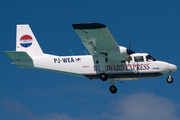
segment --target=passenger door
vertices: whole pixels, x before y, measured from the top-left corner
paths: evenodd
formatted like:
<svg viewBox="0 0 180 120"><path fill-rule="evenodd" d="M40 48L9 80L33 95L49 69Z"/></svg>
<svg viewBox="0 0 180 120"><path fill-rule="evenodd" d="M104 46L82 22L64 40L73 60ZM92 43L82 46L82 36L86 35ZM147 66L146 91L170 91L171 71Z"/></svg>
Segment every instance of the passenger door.
<svg viewBox="0 0 180 120"><path fill-rule="evenodd" d="M135 71L139 73L139 71L144 70L145 69L144 62L144 56L134 56L134 67Z"/></svg>

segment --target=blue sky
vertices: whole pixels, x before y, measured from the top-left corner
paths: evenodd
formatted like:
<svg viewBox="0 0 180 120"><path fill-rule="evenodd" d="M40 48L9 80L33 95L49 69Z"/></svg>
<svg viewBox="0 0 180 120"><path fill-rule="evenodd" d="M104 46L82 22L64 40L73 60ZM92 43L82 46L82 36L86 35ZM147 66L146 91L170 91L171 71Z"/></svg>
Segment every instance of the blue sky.
<svg viewBox="0 0 180 120"><path fill-rule="evenodd" d="M91 80L84 78L51 72L32 69L20 69L16 66L11 64L12 62L3 51L10 50L15 50L16 30L16 24L29 24L39 43L44 53L47 53L61 56L66 55L71 55L70 48L76 56L83 54L86 49L82 44L80 39L73 29L71 23L98 22L106 25L119 45L127 47L131 40L132 49L136 52L140 52L139 48L144 52L148 53L160 60L172 63L180 66L179 60L180 18L180 1L176 0L171 1L169 0L136 0L125 0L115 1L103 0L105 1L96 0L86 1L82 0L70 1L71 0L61 1L56 0L52 1L34 0L29 1L13 0L0 0L0 34L1 38L0 43L1 66L0 77L0 120L12 120L10 119L27 120L79 120L83 119L90 120L132 120L138 120L142 119L147 120L180 120L180 90L179 70L173 73L174 82L171 85L166 82L167 75L155 78L145 78L134 81L125 81L125 83L116 82L116 86L119 91L114 95L109 92L110 83L99 80Z"/></svg>

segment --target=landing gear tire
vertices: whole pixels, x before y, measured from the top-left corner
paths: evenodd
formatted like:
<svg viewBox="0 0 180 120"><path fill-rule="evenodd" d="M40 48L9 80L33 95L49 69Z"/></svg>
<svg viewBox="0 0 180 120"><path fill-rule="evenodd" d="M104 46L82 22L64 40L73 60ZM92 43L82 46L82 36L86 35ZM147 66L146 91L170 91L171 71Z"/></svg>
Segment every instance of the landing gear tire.
<svg viewBox="0 0 180 120"><path fill-rule="evenodd" d="M173 79L170 75L167 79L168 84L169 83L172 83L173 81Z"/></svg>
<svg viewBox="0 0 180 120"><path fill-rule="evenodd" d="M102 81L106 81L108 78L108 77L105 73L101 73L103 74L100 74L100 78Z"/></svg>
<svg viewBox="0 0 180 120"><path fill-rule="evenodd" d="M115 94L117 91L117 89L114 85L109 88L109 89L111 93Z"/></svg>

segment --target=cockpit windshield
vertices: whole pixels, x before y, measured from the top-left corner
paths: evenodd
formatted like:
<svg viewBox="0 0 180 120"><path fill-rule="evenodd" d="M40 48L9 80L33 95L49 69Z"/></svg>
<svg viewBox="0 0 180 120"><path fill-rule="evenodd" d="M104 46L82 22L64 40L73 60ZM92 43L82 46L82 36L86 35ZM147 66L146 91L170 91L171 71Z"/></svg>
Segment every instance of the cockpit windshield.
<svg viewBox="0 0 180 120"><path fill-rule="evenodd" d="M155 58L150 55L147 55L146 58L147 62L156 61L157 61Z"/></svg>

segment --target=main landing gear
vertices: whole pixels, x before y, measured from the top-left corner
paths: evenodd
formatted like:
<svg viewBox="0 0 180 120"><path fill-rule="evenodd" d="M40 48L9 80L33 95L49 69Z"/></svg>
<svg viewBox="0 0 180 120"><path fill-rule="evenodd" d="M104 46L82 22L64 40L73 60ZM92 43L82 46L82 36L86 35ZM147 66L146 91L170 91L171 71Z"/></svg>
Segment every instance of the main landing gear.
<svg viewBox="0 0 180 120"><path fill-rule="evenodd" d="M100 79L103 81L105 81L109 78L108 77L105 73L101 73L100 75Z"/></svg>
<svg viewBox="0 0 180 120"><path fill-rule="evenodd" d="M170 72L170 76L166 79L168 83L172 83L173 81L173 79L171 74Z"/></svg>
<svg viewBox="0 0 180 120"><path fill-rule="evenodd" d="M115 94L117 91L117 89L113 84L109 89L111 93Z"/></svg>
<svg viewBox="0 0 180 120"><path fill-rule="evenodd" d="M117 92L117 88L114 86L115 84L115 79L109 79L109 83L112 84L112 85L109 89L112 94L115 94ZM107 81L108 77L106 73L101 73L100 75L100 79L103 81Z"/></svg>

